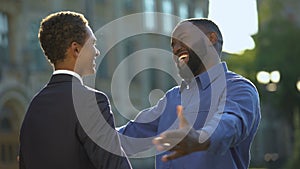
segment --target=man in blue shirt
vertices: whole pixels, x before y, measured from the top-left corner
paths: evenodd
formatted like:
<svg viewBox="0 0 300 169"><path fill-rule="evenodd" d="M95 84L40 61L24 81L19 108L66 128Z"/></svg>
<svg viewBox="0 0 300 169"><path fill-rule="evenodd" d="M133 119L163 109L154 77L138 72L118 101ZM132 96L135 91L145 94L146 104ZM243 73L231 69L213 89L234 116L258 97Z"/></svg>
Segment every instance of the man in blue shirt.
<svg viewBox="0 0 300 169"><path fill-rule="evenodd" d="M225 62L220 62L220 57L222 49L222 36L220 31L216 24L209 20L205 19L189 19L181 22L177 25L172 34L171 45L173 54L173 58L179 70L179 74L183 80L181 86L177 86L169 90L158 102L155 106L142 111L138 115L135 119L119 130L122 134L121 139L125 151L130 155L154 147L151 144L152 139L159 151L156 155L156 169L162 169L166 168L179 169L187 168L192 169L202 168L207 169L244 169L248 168L250 161L250 147L258 127L261 115L260 114L259 98L258 93L255 87L250 81L239 75L228 70ZM176 119L178 114L180 120Z"/></svg>

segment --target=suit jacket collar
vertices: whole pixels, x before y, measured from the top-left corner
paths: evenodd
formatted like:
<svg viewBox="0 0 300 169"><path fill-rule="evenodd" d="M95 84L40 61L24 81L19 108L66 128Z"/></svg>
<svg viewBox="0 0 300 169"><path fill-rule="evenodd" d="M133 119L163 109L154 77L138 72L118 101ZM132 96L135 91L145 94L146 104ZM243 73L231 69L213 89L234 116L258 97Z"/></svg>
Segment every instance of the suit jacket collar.
<svg viewBox="0 0 300 169"><path fill-rule="evenodd" d="M81 84L83 84L83 81L81 77L78 73L75 72L70 70L61 69L59 70L55 70L53 73L53 75L60 74L68 74L73 76L77 78L81 81Z"/></svg>
<svg viewBox="0 0 300 169"><path fill-rule="evenodd" d="M56 74L52 75L48 84L60 83L65 82L69 82L82 84L82 82L76 77L69 74Z"/></svg>

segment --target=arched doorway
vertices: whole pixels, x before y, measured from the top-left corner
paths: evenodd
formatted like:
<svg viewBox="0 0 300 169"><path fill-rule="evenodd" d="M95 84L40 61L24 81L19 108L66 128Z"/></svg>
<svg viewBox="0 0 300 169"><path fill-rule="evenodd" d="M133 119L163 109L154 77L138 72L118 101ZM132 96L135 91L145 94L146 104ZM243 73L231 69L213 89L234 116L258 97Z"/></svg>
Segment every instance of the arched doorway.
<svg viewBox="0 0 300 169"><path fill-rule="evenodd" d="M11 92L6 92L0 100L0 168L7 169L17 169L18 167L17 157L19 149L19 137L20 125L24 115L25 110L25 106L24 101L22 98L24 98L24 97L15 91L9 91Z"/></svg>

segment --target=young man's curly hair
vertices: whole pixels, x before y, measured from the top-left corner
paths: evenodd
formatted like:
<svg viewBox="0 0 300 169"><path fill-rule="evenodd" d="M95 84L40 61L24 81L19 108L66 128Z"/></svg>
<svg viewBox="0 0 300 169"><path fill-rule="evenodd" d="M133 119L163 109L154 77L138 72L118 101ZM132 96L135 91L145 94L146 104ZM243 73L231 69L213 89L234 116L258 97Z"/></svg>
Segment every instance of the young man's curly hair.
<svg viewBox="0 0 300 169"><path fill-rule="evenodd" d="M43 19L40 25L39 33L38 35L41 46L46 56L50 62L54 64L59 61L63 61L65 57L66 49L70 46L72 42L76 42L82 45L84 44L87 36L87 32L86 27L88 24L87 20L82 14L74 12L66 11L61 11L63 12L58 12L50 15Z"/></svg>

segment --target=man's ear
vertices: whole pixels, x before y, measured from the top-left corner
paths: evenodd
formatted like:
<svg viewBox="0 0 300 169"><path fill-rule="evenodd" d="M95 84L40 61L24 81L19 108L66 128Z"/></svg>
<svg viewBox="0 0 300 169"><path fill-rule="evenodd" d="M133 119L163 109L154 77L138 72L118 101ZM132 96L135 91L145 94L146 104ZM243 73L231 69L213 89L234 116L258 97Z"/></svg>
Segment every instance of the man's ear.
<svg viewBox="0 0 300 169"><path fill-rule="evenodd" d="M72 42L70 46L70 52L71 52L73 57L77 58L79 55L81 49L81 45L76 42Z"/></svg>
<svg viewBox="0 0 300 169"><path fill-rule="evenodd" d="M213 45L215 45L217 43L218 39L217 33L215 32L211 32L210 34L209 32L208 38Z"/></svg>

